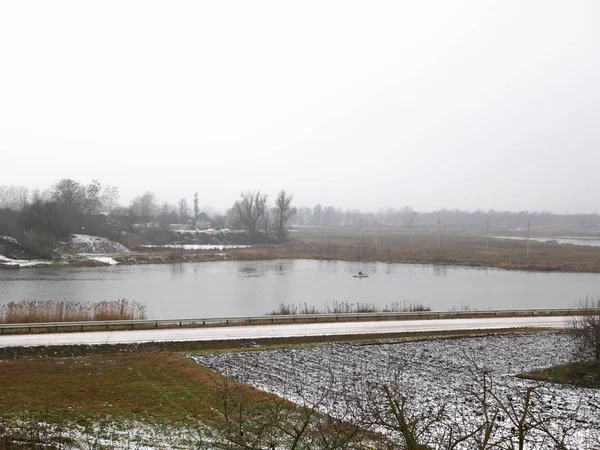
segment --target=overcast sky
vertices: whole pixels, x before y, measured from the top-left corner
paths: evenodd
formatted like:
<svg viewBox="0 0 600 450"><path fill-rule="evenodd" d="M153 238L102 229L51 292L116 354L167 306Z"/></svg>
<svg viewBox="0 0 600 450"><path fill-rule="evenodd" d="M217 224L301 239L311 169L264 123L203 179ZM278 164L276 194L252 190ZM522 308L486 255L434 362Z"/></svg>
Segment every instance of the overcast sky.
<svg viewBox="0 0 600 450"><path fill-rule="evenodd" d="M202 204L229 208L242 190L259 189L272 197L283 188L294 194L296 205L321 204L368 210L409 205L420 211L444 208L582 212L600 212L600 1L585 1L361 1L246 1L108 2L10 1L0 3L0 185L15 184L44 189L62 177L87 183L93 179L119 187L123 204L147 189L155 191L160 199L173 202L198 190Z"/></svg>

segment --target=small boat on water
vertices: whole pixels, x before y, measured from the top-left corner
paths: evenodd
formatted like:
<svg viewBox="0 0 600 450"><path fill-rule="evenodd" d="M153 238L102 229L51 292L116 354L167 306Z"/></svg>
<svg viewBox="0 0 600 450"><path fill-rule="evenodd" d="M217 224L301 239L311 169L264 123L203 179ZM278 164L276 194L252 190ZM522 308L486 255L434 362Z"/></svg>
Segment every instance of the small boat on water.
<svg viewBox="0 0 600 450"><path fill-rule="evenodd" d="M360 272L353 274L353 277L358 278L368 278L369 276L368 274Z"/></svg>

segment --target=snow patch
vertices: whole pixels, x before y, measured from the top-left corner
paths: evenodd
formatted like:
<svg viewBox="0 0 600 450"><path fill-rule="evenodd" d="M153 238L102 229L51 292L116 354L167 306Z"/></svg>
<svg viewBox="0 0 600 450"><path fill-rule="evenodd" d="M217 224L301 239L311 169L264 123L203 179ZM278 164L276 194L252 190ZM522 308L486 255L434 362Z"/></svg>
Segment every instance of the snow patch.
<svg viewBox="0 0 600 450"><path fill-rule="evenodd" d="M228 245L196 244L168 244L164 245L143 245L140 247L149 248L169 248L173 249L194 250L219 250L230 249L247 248L251 246L247 245Z"/></svg>
<svg viewBox="0 0 600 450"><path fill-rule="evenodd" d="M173 233L177 235L178 234L182 235L193 234L220 235L221 234L236 234L234 233L242 234L247 232L244 230L233 230L226 228L221 229L211 229L199 230L177 229L173 230Z"/></svg>
<svg viewBox="0 0 600 450"><path fill-rule="evenodd" d="M109 265L117 265L118 263L116 260L110 257L102 256L92 256L84 255L89 257L88 258L88 259L100 262Z"/></svg>
<svg viewBox="0 0 600 450"><path fill-rule="evenodd" d="M4 256L0 255L0 264L7 266L30 267L43 266L48 265L53 263L51 261L35 260L21 260L11 259Z"/></svg>
<svg viewBox="0 0 600 450"><path fill-rule="evenodd" d="M57 250L63 253L86 254L103 254L126 253L130 251L125 246L102 237L77 234L72 234L68 241L60 242Z"/></svg>

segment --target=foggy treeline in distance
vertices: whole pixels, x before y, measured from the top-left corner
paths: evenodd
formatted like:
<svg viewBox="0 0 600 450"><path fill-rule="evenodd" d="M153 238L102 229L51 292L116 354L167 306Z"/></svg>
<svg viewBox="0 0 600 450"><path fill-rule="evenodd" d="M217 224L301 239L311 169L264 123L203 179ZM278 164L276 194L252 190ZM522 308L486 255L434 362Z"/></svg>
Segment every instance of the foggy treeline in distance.
<svg viewBox="0 0 600 450"><path fill-rule="evenodd" d="M420 212L409 206L392 207L374 212L338 208L332 205L295 205L293 193L282 190L273 198L259 190L242 191L238 198L231 198L232 206L222 212L205 205L210 204L210 193L198 192L183 193L177 204L161 201L155 193L149 190L141 193L127 204L121 203L118 187L102 184L95 180L86 185L71 179L61 179L44 191L32 190L22 186L0 186L0 235L9 236L38 249L51 246L53 240L75 233L103 235L118 240L120 233L132 231L135 224L154 229L189 229L224 228L247 231L252 234L272 235L275 240L282 241L287 238L286 230L292 226L365 228L400 227L420 229L442 226L446 229L461 228L508 230L524 228L529 221L535 227L567 226L585 233L599 230L600 219L597 214L555 214L547 212L477 210L473 211L451 210Z"/></svg>

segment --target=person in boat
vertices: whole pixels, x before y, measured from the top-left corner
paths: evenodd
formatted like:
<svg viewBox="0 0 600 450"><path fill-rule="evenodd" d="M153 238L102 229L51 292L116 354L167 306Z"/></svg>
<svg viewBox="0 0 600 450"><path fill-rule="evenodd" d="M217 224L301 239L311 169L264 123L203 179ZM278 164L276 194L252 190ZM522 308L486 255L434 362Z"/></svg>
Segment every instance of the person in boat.
<svg viewBox="0 0 600 450"><path fill-rule="evenodd" d="M358 274L360 276L364 275L363 274L362 271L359 271Z"/></svg>

